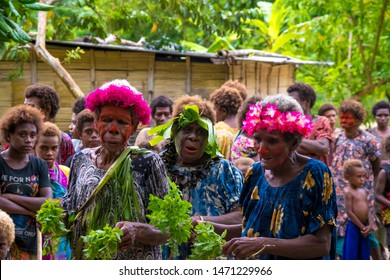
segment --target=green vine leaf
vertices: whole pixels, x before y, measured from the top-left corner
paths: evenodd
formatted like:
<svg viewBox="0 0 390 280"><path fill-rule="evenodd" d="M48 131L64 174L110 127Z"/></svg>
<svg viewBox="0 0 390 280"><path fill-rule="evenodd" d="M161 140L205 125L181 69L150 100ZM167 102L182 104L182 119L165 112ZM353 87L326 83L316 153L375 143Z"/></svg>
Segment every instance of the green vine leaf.
<svg viewBox="0 0 390 280"><path fill-rule="evenodd" d="M216 259L220 257L222 253L222 245L226 243L224 239L227 233L226 229L221 235L215 233L213 225L209 222L205 223L199 223L195 228L196 235L195 239L194 248L192 249L192 253L189 257L189 259L194 260L211 260Z"/></svg>
<svg viewBox="0 0 390 280"><path fill-rule="evenodd" d="M107 223L103 230L91 230L88 235L81 237L86 245L86 249L83 250L86 259L91 260L111 260L117 251L118 249L118 245L121 241L121 237L123 234L122 230L115 228L111 228Z"/></svg>
<svg viewBox="0 0 390 280"><path fill-rule="evenodd" d="M45 241L43 245L43 253L44 255L49 253L52 254L57 251L59 243L60 238L66 236L69 231L66 227L63 221L66 217L66 213L60 206L60 200L56 199L47 199L41 206L40 210L37 213L37 220L41 225L41 230L42 234L48 234L49 236Z"/></svg>
<svg viewBox="0 0 390 280"><path fill-rule="evenodd" d="M167 195L162 199L151 194L148 209L152 213L146 216L150 219L150 223L163 233L169 233L170 235L167 244L171 249L174 255L178 255L178 246L183 243L188 241L191 235L191 231L192 227L190 215L192 206L191 203L182 200L181 192L180 191L174 182L170 181L168 177L168 180L170 187Z"/></svg>

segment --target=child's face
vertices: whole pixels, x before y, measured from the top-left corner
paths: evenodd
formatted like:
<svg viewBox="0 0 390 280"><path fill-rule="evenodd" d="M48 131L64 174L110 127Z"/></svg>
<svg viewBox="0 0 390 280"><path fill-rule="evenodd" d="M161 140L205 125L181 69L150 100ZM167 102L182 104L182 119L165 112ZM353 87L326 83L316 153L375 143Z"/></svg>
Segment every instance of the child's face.
<svg viewBox="0 0 390 280"><path fill-rule="evenodd" d="M366 172L364 168L358 167L354 167L352 171L352 174L347 179L353 188L362 188L365 182L366 178Z"/></svg>
<svg viewBox="0 0 390 280"><path fill-rule="evenodd" d="M11 148L18 153L24 154L28 154L32 152L36 141L37 133L37 129L35 125L31 123L24 123L17 126L14 133L9 134L8 139L7 139Z"/></svg>
<svg viewBox="0 0 390 280"><path fill-rule="evenodd" d="M83 128L80 137L82 141L84 149L85 148L91 148L98 147L101 143L99 134L93 122L85 122L83 126Z"/></svg>
<svg viewBox="0 0 390 280"><path fill-rule="evenodd" d="M41 136L38 141L35 150L37 156L42 159L46 161L49 168L53 168L56 159L59 151L59 140L57 136Z"/></svg>
<svg viewBox="0 0 390 280"><path fill-rule="evenodd" d="M9 244L7 236L7 233L4 231L0 231L0 259L4 261L7 256L11 244Z"/></svg>

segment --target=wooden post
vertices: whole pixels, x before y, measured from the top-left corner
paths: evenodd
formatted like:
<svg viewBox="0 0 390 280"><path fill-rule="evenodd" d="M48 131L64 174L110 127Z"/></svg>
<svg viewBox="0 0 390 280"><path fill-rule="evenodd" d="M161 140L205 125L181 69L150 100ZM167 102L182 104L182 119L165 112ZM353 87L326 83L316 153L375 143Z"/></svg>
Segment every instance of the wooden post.
<svg viewBox="0 0 390 280"><path fill-rule="evenodd" d="M31 49L30 50L30 62L31 78L31 82L32 84L37 83L37 57L35 52Z"/></svg>
<svg viewBox="0 0 390 280"><path fill-rule="evenodd" d="M279 94L280 92L280 80L281 72L281 68L282 67L278 66L278 79L277 86L277 90L276 94Z"/></svg>
<svg viewBox="0 0 390 280"><path fill-rule="evenodd" d="M273 68L271 64L269 68L268 67L267 82L267 96L270 95L270 85L272 74L272 68Z"/></svg>
<svg viewBox="0 0 390 280"><path fill-rule="evenodd" d="M154 83L155 65L155 54L154 54L149 57L148 70L148 86L147 84L148 92L149 96L148 97L150 102L153 99L154 95Z"/></svg>
<svg viewBox="0 0 390 280"><path fill-rule="evenodd" d="M190 95L191 93L191 83L192 79L191 62L191 58L188 56L186 56L186 94Z"/></svg>
<svg viewBox="0 0 390 280"><path fill-rule="evenodd" d="M94 49L90 49L90 82L91 80L90 90L91 92L96 89L97 82L96 79L96 70L95 57L95 53Z"/></svg>
<svg viewBox="0 0 390 280"><path fill-rule="evenodd" d="M37 260L42 260L42 236L41 232L38 227L38 224L36 227L37 249Z"/></svg>

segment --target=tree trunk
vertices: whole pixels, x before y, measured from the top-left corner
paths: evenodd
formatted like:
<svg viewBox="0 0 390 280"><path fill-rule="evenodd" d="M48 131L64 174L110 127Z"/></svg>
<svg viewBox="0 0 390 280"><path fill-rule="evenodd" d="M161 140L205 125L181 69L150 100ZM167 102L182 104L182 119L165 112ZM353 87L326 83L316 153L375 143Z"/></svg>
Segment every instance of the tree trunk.
<svg viewBox="0 0 390 280"><path fill-rule="evenodd" d="M42 60L51 66L53 70L58 76L66 86L75 98L86 96L84 94L77 84L68 72L62 65L58 58L53 57L46 48L46 35L47 17L47 13L44 11L38 11L38 30L35 45L30 46ZM46 4L51 4L56 1L52 1L48 0L50 1L46 1Z"/></svg>

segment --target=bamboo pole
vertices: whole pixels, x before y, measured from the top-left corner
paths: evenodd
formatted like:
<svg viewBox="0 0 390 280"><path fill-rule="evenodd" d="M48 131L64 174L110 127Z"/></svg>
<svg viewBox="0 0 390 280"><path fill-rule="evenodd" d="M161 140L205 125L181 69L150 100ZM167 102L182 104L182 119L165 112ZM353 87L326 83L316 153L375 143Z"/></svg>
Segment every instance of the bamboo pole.
<svg viewBox="0 0 390 280"><path fill-rule="evenodd" d="M36 228L37 246L37 260L42 260L42 234L40 230L39 229L38 224Z"/></svg>

